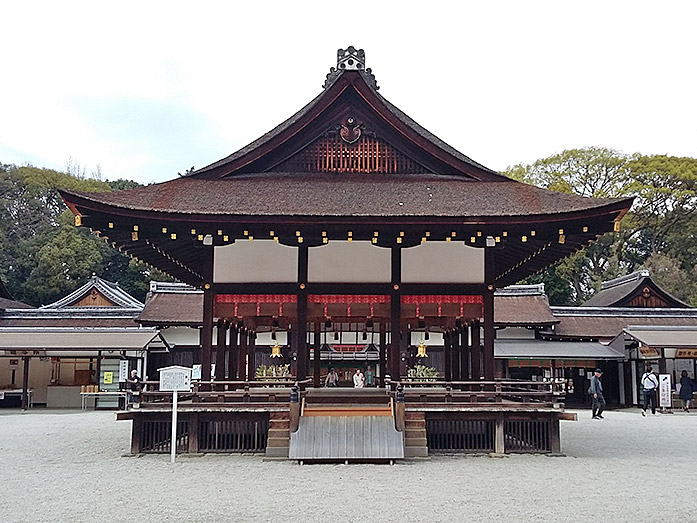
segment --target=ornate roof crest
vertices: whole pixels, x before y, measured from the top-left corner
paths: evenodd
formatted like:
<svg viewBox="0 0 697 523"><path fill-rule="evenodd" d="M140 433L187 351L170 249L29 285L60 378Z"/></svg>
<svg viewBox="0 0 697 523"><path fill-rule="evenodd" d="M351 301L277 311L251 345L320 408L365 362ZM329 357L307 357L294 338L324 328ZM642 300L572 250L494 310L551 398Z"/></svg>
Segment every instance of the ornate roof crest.
<svg viewBox="0 0 697 523"><path fill-rule="evenodd" d="M338 49L337 54L337 68L332 67L327 75L323 88L327 88L330 85L346 70L353 70L360 71L365 80L375 89L379 89L376 83L375 77L370 68L365 69L365 53L363 49L357 49L350 45L347 49Z"/></svg>

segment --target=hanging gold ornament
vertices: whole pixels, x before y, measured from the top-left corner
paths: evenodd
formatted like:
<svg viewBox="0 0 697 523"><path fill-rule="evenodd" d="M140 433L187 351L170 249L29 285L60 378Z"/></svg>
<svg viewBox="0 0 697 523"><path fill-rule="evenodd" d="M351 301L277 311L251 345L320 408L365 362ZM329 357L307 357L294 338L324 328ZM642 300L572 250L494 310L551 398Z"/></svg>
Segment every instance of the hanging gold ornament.
<svg viewBox="0 0 697 523"><path fill-rule="evenodd" d="M273 345L271 349L271 353L270 357L274 358L277 357L282 357L281 350L281 348L277 340L276 340Z"/></svg>
<svg viewBox="0 0 697 523"><path fill-rule="evenodd" d="M421 358L424 357L428 357L427 353L426 352L426 345L425 345L423 340L421 340L417 348L417 357Z"/></svg>

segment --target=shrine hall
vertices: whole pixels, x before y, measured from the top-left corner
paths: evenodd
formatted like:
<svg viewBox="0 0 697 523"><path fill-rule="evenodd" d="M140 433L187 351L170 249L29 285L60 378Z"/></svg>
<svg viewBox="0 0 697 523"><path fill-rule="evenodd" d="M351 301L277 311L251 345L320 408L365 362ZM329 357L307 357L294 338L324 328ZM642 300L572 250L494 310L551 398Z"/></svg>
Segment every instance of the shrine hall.
<svg viewBox="0 0 697 523"><path fill-rule="evenodd" d="M341 431L360 421L368 439L377 437L367 427L388 419L407 450L411 439L413 455L444 447L502 452L558 449L558 420L564 417L563 396L550 384L504 381L494 361L494 291L524 279L618 227L633 200L588 198L546 190L515 181L470 159L415 122L381 95L375 76L365 65L365 51L351 47L339 50L320 94L294 115L249 145L214 163L170 181L122 191L99 193L60 191L78 226L88 227L117 249L164 271L180 281L203 290L203 325L201 333L201 374L188 403L182 403L186 437L176 444L191 451L235 451L210 435L224 432L237 441L226 423L240 418L255 424L255 450L297 459L376 458L366 450L319 452L311 424L325 422ZM338 333L355 333L356 347L366 341L375 348L375 388L360 391L327 391L321 353L323 344ZM140 453L167 446L162 412L169 405L166 393L144 394L142 408L134 413L133 450ZM444 345L444 375L425 381L407 380L402 358L419 337L438 336ZM268 336L292 358L289 375L271 382L255 381L256 369L250 357L258 340ZM404 450L377 456L392 459L411 455ZM528 428L539 436L524 437Z"/></svg>

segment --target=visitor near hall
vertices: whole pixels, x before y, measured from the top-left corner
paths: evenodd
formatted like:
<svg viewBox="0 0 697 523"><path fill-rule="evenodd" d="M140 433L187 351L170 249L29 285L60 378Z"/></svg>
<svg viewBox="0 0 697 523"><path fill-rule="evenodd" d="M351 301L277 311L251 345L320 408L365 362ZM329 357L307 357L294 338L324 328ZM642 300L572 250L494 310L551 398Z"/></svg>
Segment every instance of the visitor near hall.
<svg viewBox="0 0 697 523"><path fill-rule="evenodd" d="M602 382L599 380L603 373L600 368L596 368L594 375L591 378L591 384L589 388L589 393L592 398L592 419L605 419L602 415L606 404L603 393Z"/></svg>
<svg viewBox="0 0 697 523"><path fill-rule="evenodd" d="M363 373L362 374L361 369L357 369L353 377L354 387L357 388L364 388L365 384L365 381Z"/></svg>
<svg viewBox="0 0 697 523"><path fill-rule="evenodd" d="M694 390L697 388L695 381L690 378L686 370L683 370L681 374L680 385L680 389L679 396L682 401L683 405L683 410L689 413L689 408L691 407L691 403Z"/></svg>
<svg viewBox="0 0 697 523"><path fill-rule="evenodd" d="M337 373L334 368L330 368L327 376L325 382L325 386L330 387L338 387L339 377Z"/></svg>
<svg viewBox="0 0 697 523"><path fill-rule="evenodd" d="M642 416L645 416L648 405L651 404L651 411L653 415L657 415L656 410L656 393L659 385L657 376L652 373L652 367L648 366L641 379L641 384L644 391L644 399L642 412Z"/></svg>

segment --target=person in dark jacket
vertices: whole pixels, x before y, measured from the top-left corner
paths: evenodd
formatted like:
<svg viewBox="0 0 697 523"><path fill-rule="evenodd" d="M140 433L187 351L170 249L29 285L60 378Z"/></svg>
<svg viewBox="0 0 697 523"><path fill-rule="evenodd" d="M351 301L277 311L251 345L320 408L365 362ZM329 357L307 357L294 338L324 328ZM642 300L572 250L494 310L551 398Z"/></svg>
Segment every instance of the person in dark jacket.
<svg viewBox="0 0 697 523"><path fill-rule="evenodd" d="M589 393L592 399L592 419L604 419L602 414L606 405L606 402L604 398L602 383L600 379L603 373L601 369L597 368L594 374L591 378L591 384L589 389Z"/></svg>
<svg viewBox="0 0 697 523"><path fill-rule="evenodd" d="M683 405L683 410L689 413L689 409L691 406L692 397L695 389L695 383L688 375L687 371L683 370L681 374L680 385L681 385L680 390L679 396L682 401Z"/></svg>

